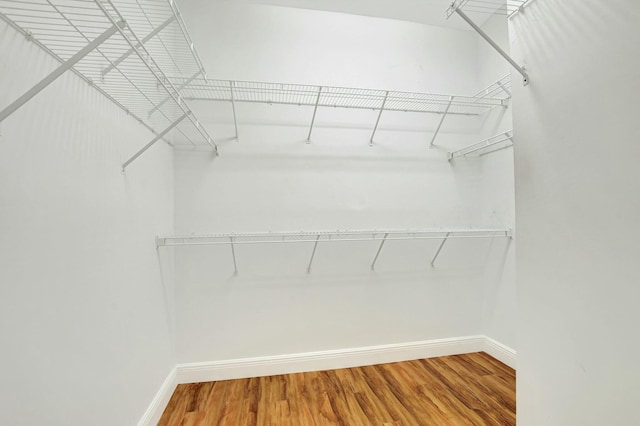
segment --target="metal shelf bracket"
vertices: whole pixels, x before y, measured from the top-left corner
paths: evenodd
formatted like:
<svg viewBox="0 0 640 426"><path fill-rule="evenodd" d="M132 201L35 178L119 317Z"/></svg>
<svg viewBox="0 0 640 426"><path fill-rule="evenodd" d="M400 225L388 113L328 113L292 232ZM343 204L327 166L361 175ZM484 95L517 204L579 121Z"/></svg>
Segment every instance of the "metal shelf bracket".
<svg viewBox="0 0 640 426"><path fill-rule="evenodd" d="M233 81L229 81L230 89L231 102L233 115L235 132L235 139L238 139L239 137L237 122L236 111L235 103L234 88L234 83Z"/></svg>
<svg viewBox="0 0 640 426"><path fill-rule="evenodd" d="M380 121L380 119L385 107L389 93L389 91L386 91L383 100L373 131L370 139L369 146L373 146L374 138L377 129Z"/></svg>
<svg viewBox="0 0 640 426"><path fill-rule="evenodd" d="M452 232L447 232L447 233L436 252L430 263L430 264L433 269L436 260L441 252L442 250L444 245L449 237L451 233Z"/></svg>
<svg viewBox="0 0 640 426"><path fill-rule="evenodd" d="M311 268L315 255L319 240L320 240L321 235L319 234L318 234L315 241L312 253L310 259L307 269L307 273L309 273L311 272Z"/></svg>
<svg viewBox="0 0 640 426"><path fill-rule="evenodd" d="M383 247L386 241L389 234L390 233L385 233L385 234L380 244L375 256L371 265L371 270L373 270L375 269L375 265Z"/></svg>
<svg viewBox="0 0 640 426"><path fill-rule="evenodd" d="M238 273L236 258L235 250L234 237L230 237L230 243L232 255L233 262L234 268L234 275L237 275Z"/></svg>
<svg viewBox="0 0 640 426"><path fill-rule="evenodd" d="M444 111L440 121L435 131L429 146L430 150L432 147L433 149L434 143L438 135L444 121L453 102L455 96L451 96L445 110Z"/></svg>
<svg viewBox="0 0 640 426"><path fill-rule="evenodd" d="M313 114L307 139L306 138L306 143L310 143L311 134L312 132L319 103L322 91L322 86L318 87L318 91L314 108Z"/></svg>

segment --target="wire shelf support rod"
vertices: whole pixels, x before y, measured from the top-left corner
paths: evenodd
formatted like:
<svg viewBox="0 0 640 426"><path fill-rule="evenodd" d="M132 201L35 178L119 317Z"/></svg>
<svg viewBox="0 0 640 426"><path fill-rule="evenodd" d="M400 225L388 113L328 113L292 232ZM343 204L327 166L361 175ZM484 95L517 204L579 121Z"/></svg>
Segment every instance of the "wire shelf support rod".
<svg viewBox="0 0 640 426"><path fill-rule="evenodd" d="M75 54L21 96L0 112L0 123L4 120L52 83L68 70L116 33L127 25L123 20L118 22L113 22L113 25Z"/></svg>
<svg viewBox="0 0 640 426"><path fill-rule="evenodd" d="M512 59L510 55L508 54L485 32L465 13L461 10L464 3L465 5L465 0L457 0L453 2L450 8L451 11L457 14L479 34L483 38L509 63L523 76L523 85L528 85L529 81L529 77L525 69Z"/></svg>

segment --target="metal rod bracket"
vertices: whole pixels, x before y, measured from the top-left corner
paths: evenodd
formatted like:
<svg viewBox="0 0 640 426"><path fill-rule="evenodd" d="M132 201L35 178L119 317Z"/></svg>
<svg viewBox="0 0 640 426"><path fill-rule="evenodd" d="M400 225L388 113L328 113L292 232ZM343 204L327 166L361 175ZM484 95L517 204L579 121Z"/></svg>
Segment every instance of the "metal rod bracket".
<svg viewBox="0 0 640 426"><path fill-rule="evenodd" d="M317 95L312 118L308 135L308 136L305 143L310 144L310 141L311 135L313 128L318 107L318 106L322 91L322 86L320 86L318 90L318 94Z"/></svg>
<svg viewBox="0 0 640 426"><path fill-rule="evenodd" d="M382 104L380 108L378 116L370 139L369 146L373 146L374 141L374 137L380 121L380 119L385 107L389 93L389 91L386 91L383 100Z"/></svg>
<svg viewBox="0 0 640 426"><path fill-rule="evenodd" d="M440 121L435 131L429 146L430 150L432 147L433 149L434 143L437 137L445 119L452 104L454 99L454 96L450 96L449 101L444 111Z"/></svg>
<svg viewBox="0 0 640 426"><path fill-rule="evenodd" d="M389 234L390 233L385 233L385 234L380 244L375 256L371 265L371 270L373 270L375 269L375 265L383 247L386 241Z"/></svg>
<svg viewBox="0 0 640 426"><path fill-rule="evenodd" d="M314 258L318 244L318 243L320 239L320 234L318 234L316 238L311 256L307 269L307 273L309 273L311 272L311 268Z"/></svg>

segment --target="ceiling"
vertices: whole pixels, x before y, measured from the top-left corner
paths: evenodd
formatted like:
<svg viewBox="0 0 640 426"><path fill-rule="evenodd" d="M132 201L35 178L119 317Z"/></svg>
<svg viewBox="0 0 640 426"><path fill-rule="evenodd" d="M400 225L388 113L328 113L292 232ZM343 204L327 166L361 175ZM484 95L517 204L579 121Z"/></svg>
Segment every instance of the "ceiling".
<svg viewBox="0 0 640 426"><path fill-rule="evenodd" d="M449 19L446 18L446 10L451 4L453 0L239 0L240 2L256 4L261 4L342 13L399 20L464 30L472 29L458 16L453 16ZM476 14L468 13L477 24L481 24L490 16L486 14Z"/></svg>

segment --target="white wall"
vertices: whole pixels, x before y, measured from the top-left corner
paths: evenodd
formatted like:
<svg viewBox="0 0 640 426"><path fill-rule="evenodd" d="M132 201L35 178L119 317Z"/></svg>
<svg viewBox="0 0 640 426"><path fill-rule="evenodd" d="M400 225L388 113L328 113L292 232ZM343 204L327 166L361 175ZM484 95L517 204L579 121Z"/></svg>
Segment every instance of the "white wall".
<svg viewBox="0 0 640 426"><path fill-rule="evenodd" d="M461 162L454 167L447 162L446 152L477 140L484 122L473 118L448 118L434 150L426 148L439 116L384 113L374 147L367 146L376 115L375 111L319 110L311 144L304 144L312 111L308 109L237 104L241 139L233 140L230 108L198 104L197 111L219 140L221 156L212 161L208 153L178 152L175 157L175 230L179 235L192 233L389 228L482 227L484 185L481 161ZM496 277L506 241L459 240L448 242L434 270L428 265L440 241L386 244L374 273L369 267L377 248L377 243L320 245L310 275L305 273L313 245L236 247L239 275L234 277L230 247L176 248L178 362L194 362L326 350L472 335L484 332L487 291L484 276ZM479 90L478 39L471 33L372 18L273 7L190 2L182 6L185 19L211 77L471 94Z"/></svg>
<svg viewBox="0 0 640 426"><path fill-rule="evenodd" d="M138 422L175 362L165 291L170 295L170 276L161 276L153 235L171 232L173 201L172 151L160 143L129 167L126 175L120 174L120 164L153 136L149 132L73 74L69 72L0 124L0 326L2 377L0 385L0 425L132 425ZM23 93L58 64L0 21L0 109Z"/></svg>
<svg viewBox="0 0 640 426"><path fill-rule="evenodd" d="M475 52L477 39L471 32L448 29L386 19L264 5L239 4L227 1L187 0L180 4L187 25L210 77L216 78L386 89L461 94L477 91Z"/></svg>
<svg viewBox="0 0 640 426"><path fill-rule="evenodd" d="M516 88L514 95L514 120L518 135L515 150L519 329L518 334L518 425L640 425L640 413L637 408L640 391L640 370L636 367L640 352L637 329L640 319L637 303L640 298L639 240L640 192L638 109L635 96L640 94L638 47L640 43L640 3L634 0L535 0L522 15L514 17L511 26L514 56L527 66L531 79L530 86Z"/></svg>

